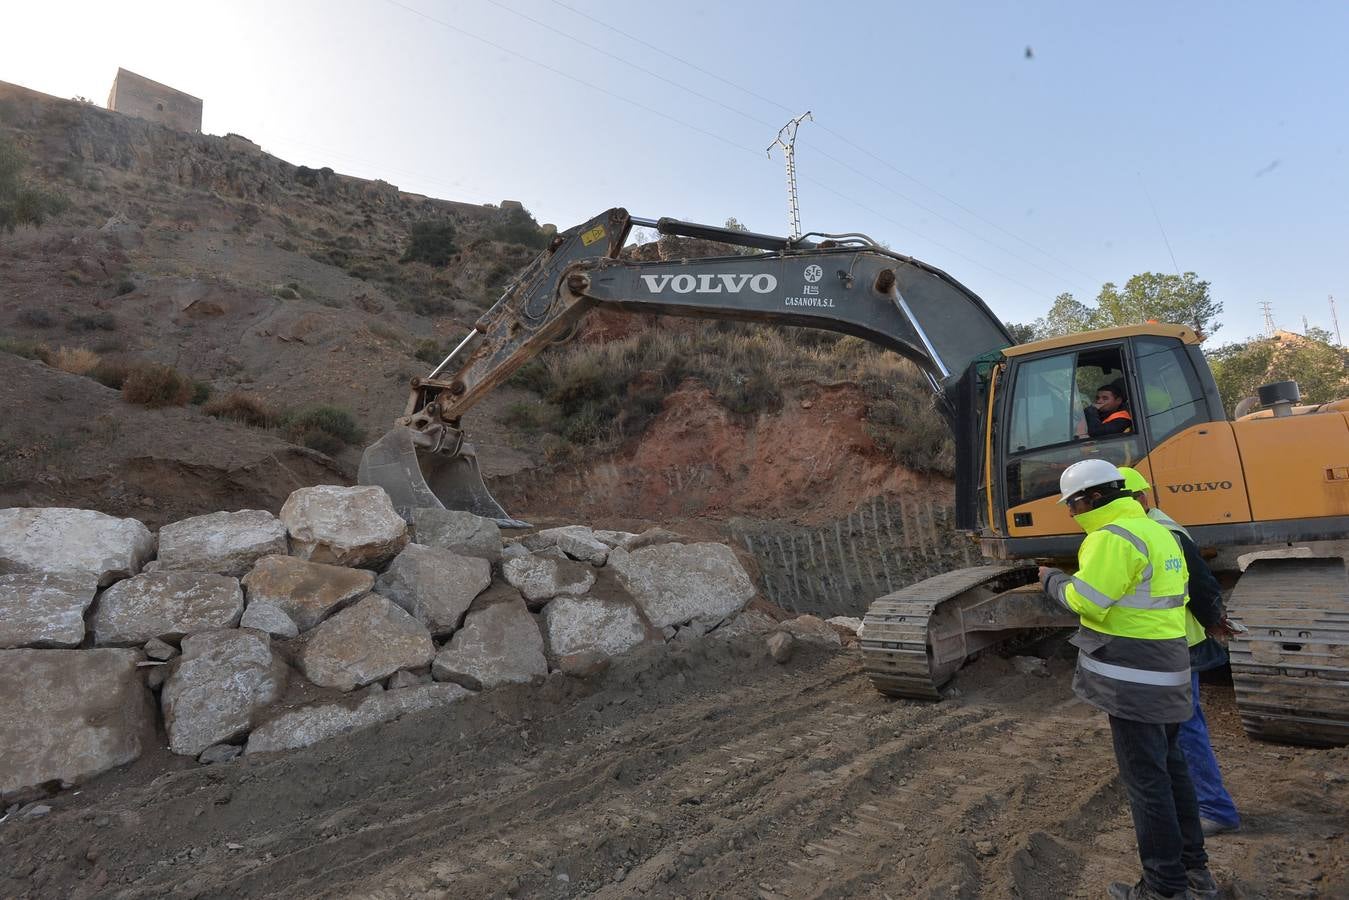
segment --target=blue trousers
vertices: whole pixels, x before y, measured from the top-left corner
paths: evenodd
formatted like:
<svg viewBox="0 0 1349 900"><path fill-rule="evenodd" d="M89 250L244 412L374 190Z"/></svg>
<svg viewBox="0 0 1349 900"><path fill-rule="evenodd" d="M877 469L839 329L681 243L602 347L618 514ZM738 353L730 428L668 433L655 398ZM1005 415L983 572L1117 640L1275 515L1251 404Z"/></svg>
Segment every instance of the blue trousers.
<svg viewBox="0 0 1349 900"><path fill-rule="evenodd" d="M1202 817L1232 828L1239 827L1240 819L1233 800L1224 786L1216 757L1212 748L1205 718L1200 705L1198 672L1192 672L1193 717L1179 727L1179 743L1183 751Z"/></svg>

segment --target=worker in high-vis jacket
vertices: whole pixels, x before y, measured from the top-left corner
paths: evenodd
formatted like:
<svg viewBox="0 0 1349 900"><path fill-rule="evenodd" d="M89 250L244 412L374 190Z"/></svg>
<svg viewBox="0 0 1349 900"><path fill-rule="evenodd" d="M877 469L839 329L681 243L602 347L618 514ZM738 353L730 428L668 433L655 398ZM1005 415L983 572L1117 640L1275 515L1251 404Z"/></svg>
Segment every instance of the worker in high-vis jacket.
<svg viewBox="0 0 1349 900"><path fill-rule="evenodd" d="M1125 490L1142 505L1148 517L1171 531L1181 546L1189 573L1186 633L1190 656L1193 714L1180 728L1179 739L1195 789L1204 833L1208 836L1240 829L1240 818L1234 802L1223 781L1200 702L1199 673L1220 667L1227 663L1227 653L1223 645L1235 632L1222 607L1221 588L1188 531L1159 508L1152 506L1148 497L1151 486L1143 475L1133 468L1119 467L1125 479Z"/></svg>
<svg viewBox="0 0 1349 900"><path fill-rule="evenodd" d="M1179 726L1192 716L1191 682L1185 624L1188 573L1179 543L1167 529L1147 517L1141 505L1127 493L1119 468L1098 458L1069 465L1060 478L1061 499L1086 534L1078 553L1079 568L1072 576L1045 566L1039 570L1044 591L1078 615L1081 627L1071 641L1080 649L1072 688L1078 696L1108 714L1116 760L1129 800L1143 873L1137 884L1115 883L1108 887L1109 896L1121 900L1217 896L1217 886L1209 872L1195 792L1179 742Z"/></svg>

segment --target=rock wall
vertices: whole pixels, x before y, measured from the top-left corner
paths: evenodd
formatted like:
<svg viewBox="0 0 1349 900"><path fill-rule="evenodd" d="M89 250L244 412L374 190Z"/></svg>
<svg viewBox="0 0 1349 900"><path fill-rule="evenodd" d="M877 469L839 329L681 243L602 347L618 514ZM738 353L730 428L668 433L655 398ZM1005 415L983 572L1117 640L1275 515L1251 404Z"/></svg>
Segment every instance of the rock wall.
<svg viewBox="0 0 1349 900"><path fill-rule="evenodd" d="M733 550L724 544L688 541L658 528L642 535L570 525L503 542L496 524L461 513L413 510L408 527L380 488L319 485L295 490L277 516L261 509L213 513L167 524L156 535L137 520L58 508L0 510L0 770L0 798L17 801L73 785L132 760L157 743L204 763L224 763L240 754L288 750L502 686L535 683L549 677L588 677L606 669L609 657L646 645L768 630L775 624L761 614L738 615L758 592Z"/></svg>

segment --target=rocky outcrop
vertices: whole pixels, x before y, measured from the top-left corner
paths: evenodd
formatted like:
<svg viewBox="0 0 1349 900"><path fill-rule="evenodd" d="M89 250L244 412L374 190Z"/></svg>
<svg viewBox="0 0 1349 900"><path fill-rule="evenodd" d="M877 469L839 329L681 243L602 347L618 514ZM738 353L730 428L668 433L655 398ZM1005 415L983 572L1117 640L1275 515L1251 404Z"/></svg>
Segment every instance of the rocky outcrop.
<svg viewBox="0 0 1349 900"><path fill-rule="evenodd" d="M548 665L544 652L544 642L538 625L521 600L494 603L468 614L462 627L433 661L432 672L436 681L450 681L474 690L486 689L509 683L527 683L548 674Z"/></svg>
<svg viewBox="0 0 1349 900"><path fill-rule="evenodd" d="M621 654L640 644L647 636L646 628L636 608L631 604L601 600L596 598L561 596L552 601L544 608L542 616L543 628L549 656L554 659L591 650L606 657Z"/></svg>
<svg viewBox="0 0 1349 900"><path fill-rule="evenodd" d="M286 554L288 549L286 528L277 517L263 510L242 510L234 512L219 512L190 518L166 525L160 531L156 571L177 570L208 572L237 577L245 575L259 558L272 554Z"/></svg>
<svg viewBox="0 0 1349 900"><path fill-rule="evenodd" d="M446 705L471 695L470 691L456 684L421 684L395 690L385 691L375 685L362 697L334 703L317 704L286 711L251 732L246 749L247 754L270 752L304 747L346 732L393 720L407 714Z"/></svg>
<svg viewBox="0 0 1349 900"><path fill-rule="evenodd" d="M603 566L609 553L610 545L599 539L594 531L587 526L571 525L542 530L523 539L522 543L531 551L538 552L555 546L570 558Z"/></svg>
<svg viewBox="0 0 1349 900"><path fill-rule="evenodd" d="M50 574L76 577L90 576L101 586L138 573L154 553L155 539L149 530L138 520L117 518L91 510L60 508L11 508L0 510L0 574Z"/></svg>
<svg viewBox="0 0 1349 900"><path fill-rule="evenodd" d="M300 655L300 666L308 679L318 685L346 691L380 680L403 668L414 668L430 664L436 649L427 628L401 608L378 594L371 594L326 621L313 631Z"/></svg>
<svg viewBox="0 0 1349 900"><path fill-rule="evenodd" d="M94 599L96 582L92 576L76 577L45 574L0 575L0 649L25 647L44 648L70 648L79 646L85 635L84 614Z"/></svg>
<svg viewBox="0 0 1349 900"><path fill-rule="evenodd" d="M310 561L348 566L379 566L396 555L408 542L407 527L382 488L371 486L344 487L328 485L299 488L291 494L281 509L280 518L289 533L292 554Z"/></svg>
<svg viewBox="0 0 1349 900"><path fill-rule="evenodd" d="M273 605L285 612L302 632L313 628L330 615L370 592L375 582L374 572L312 562L286 556L270 556L262 558L241 581L249 603L265 603Z"/></svg>
<svg viewBox="0 0 1349 900"><path fill-rule="evenodd" d="M132 650L26 650L0 650L0 732L3 763L0 767L0 798L22 797L49 783L78 784L95 775L139 758L147 740L153 740L154 713L151 698L137 669L140 653Z"/></svg>
<svg viewBox="0 0 1349 900"><path fill-rule="evenodd" d="M730 548L718 543L665 543L633 551L617 549L610 554L608 564L631 594L650 622L658 628L687 622L695 618L723 618L740 610L757 593L753 583Z"/></svg>
<svg viewBox="0 0 1349 900"><path fill-rule="evenodd" d="M101 594L91 625L97 646L131 646L143 644L153 638L174 641L194 632L237 626L244 609L244 597L237 579L221 575L175 572L139 575L117 583Z"/></svg>
<svg viewBox="0 0 1349 900"><path fill-rule="evenodd" d="M376 593L396 603L427 627L434 636L445 636L455 630L474 599L488 587L491 581L491 564L485 559L460 555L452 551L429 547L419 544L409 544L377 579L375 586Z"/></svg>
<svg viewBox="0 0 1349 900"><path fill-rule="evenodd" d="M532 609L542 608L543 604L555 597L564 594L575 596L585 594L594 585L596 578L592 567L567 560L562 560L540 555L528 554L524 556L506 560L502 567L503 575L509 584L519 590Z"/></svg>
<svg viewBox="0 0 1349 900"><path fill-rule="evenodd" d="M164 685L161 700L171 749L174 753L195 756L214 744L229 741L247 734L262 710L279 699L286 685L288 671L284 663L272 654L269 637L251 631L237 630L217 630L190 635L182 640L182 656Z"/></svg>
<svg viewBox="0 0 1349 900"><path fill-rule="evenodd" d="M500 561L504 548L499 526L495 521L462 511L428 508L416 508L411 511L411 524L415 543L440 549L450 550L463 556L480 557L494 563Z"/></svg>

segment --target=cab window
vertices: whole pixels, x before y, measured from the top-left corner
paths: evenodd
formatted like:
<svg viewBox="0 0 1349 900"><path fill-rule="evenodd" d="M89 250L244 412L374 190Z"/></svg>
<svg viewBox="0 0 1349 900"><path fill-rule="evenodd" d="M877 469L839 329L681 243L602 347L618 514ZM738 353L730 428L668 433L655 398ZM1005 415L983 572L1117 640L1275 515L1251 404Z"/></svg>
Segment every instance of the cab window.
<svg viewBox="0 0 1349 900"><path fill-rule="evenodd" d="M1117 346L1059 354L1026 361L1017 368L1010 405L1006 450L1006 477L1009 507L1058 493L1058 478L1066 466L1086 458L1103 458L1120 465L1130 465L1144 455L1143 442L1134 416L1122 348Z"/></svg>
<svg viewBox="0 0 1349 900"><path fill-rule="evenodd" d="M1207 404L1202 387L1192 362L1179 341L1145 338L1136 343L1137 362L1143 405L1153 445L1186 428L1209 420Z"/></svg>

